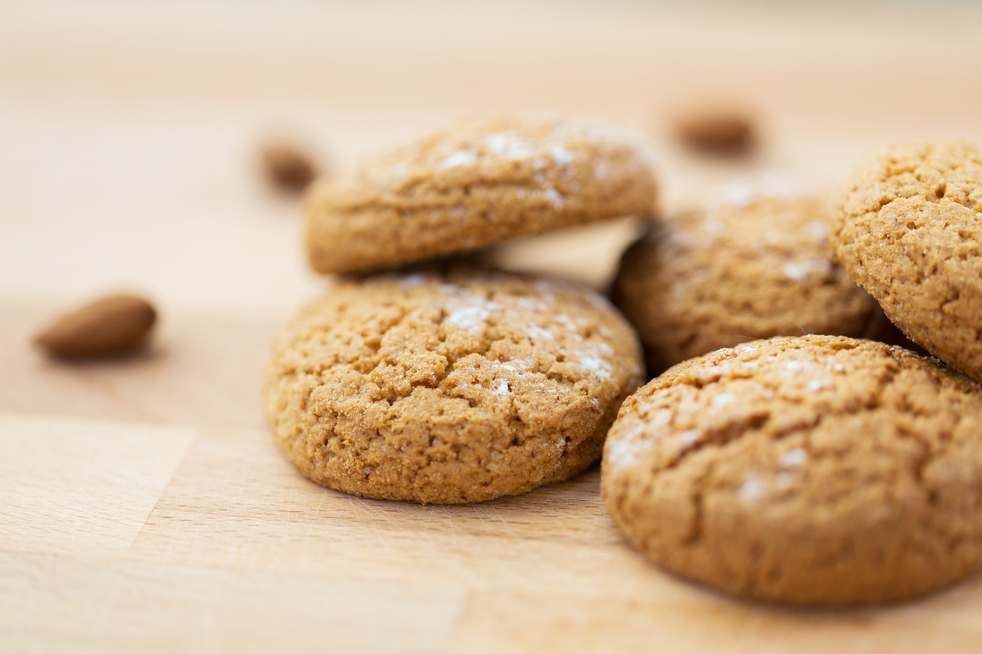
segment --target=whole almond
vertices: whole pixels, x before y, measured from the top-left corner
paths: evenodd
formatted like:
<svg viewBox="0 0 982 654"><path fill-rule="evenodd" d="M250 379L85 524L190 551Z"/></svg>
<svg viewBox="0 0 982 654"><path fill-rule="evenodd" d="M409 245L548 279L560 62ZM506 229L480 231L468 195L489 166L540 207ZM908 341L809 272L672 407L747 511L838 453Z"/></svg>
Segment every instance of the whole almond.
<svg viewBox="0 0 982 654"><path fill-rule="evenodd" d="M280 143L269 143L262 148L261 156L265 171L270 180L283 190L291 192L301 192L313 180L317 173L315 166L307 156L295 148Z"/></svg>
<svg viewBox="0 0 982 654"><path fill-rule="evenodd" d="M753 122L749 115L742 110L725 107L711 107L704 109L687 112L676 119L676 131L679 138L691 148L707 152L733 155L745 153L753 147L755 138Z"/></svg>
<svg viewBox="0 0 982 654"><path fill-rule="evenodd" d="M36 335L34 341L51 356L62 358L78 358L121 353L135 349L143 345L156 319L156 311L148 301L140 297L131 295L112 295L97 299L60 317Z"/></svg>

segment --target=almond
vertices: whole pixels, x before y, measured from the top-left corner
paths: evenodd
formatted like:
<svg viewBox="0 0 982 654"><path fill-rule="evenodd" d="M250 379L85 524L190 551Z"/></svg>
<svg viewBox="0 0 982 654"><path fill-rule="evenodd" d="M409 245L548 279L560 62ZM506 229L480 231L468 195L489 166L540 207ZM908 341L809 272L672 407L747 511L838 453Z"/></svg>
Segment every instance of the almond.
<svg viewBox="0 0 982 654"><path fill-rule="evenodd" d="M273 183L283 190L291 192L302 192L317 174L315 166L308 157L293 147L276 143L270 143L263 147L261 155L266 174Z"/></svg>
<svg viewBox="0 0 982 654"><path fill-rule="evenodd" d="M34 341L51 356L62 358L78 358L121 353L135 349L143 345L156 319L156 310L146 299L132 295L112 295L97 299L60 317L36 335Z"/></svg>
<svg viewBox="0 0 982 654"><path fill-rule="evenodd" d="M693 149L722 154L742 154L750 150L754 144L754 131L753 122L747 113L737 109L725 107L710 107L702 110L690 111L676 119L676 131L679 138Z"/></svg>

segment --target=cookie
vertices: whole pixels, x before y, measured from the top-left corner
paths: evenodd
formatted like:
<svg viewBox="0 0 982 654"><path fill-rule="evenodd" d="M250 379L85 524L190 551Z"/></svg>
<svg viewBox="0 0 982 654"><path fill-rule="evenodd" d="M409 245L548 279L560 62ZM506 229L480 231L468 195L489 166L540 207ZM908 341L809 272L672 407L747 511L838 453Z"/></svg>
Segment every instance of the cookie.
<svg viewBox="0 0 982 654"><path fill-rule="evenodd" d="M602 470L602 492L607 511L631 542L662 568L731 594L748 598L798 604L846 604L894 601L922 594L965 577L982 564L982 393L978 385L935 359L921 357L899 347L842 337L808 336L752 342L680 364L627 398L608 436Z"/></svg>
<svg viewBox="0 0 982 654"><path fill-rule="evenodd" d="M497 273L458 270L441 273L395 274L343 282L324 297L306 306L288 323L276 341L265 375L264 399L267 422L285 454L305 476L325 486L364 497L432 503L476 502L522 492L576 475L599 458L606 433L623 399L641 383L640 347L631 327L602 296L570 284Z"/></svg>
<svg viewBox="0 0 982 654"><path fill-rule="evenodd" d="M555 228L650 211L656 195L651 153L637 133L594 119L541 113L474 119L399 148L367 158L351 170L314 182L305 199L307 249L312 267L319 272L351 272L389 267L437 256L473 250L516 236L540 233Z"/></svg>
<svg viewBox="0 0 982 654"><path fill-rule="evenodd" d="M975 379L982 381L982 149L963 144L920 144L885 148L861 164L845 187L832 238L838 258L850 276L877 299L888 317L913 341Z"/></svg>
<svg viewBox="0 0 982 654"><path fill-rule="evenodd" d="M867 337L888 324L873 298L851 281L842 268L833 262L827 229L832 214L822 198L801 193L789 179L774 172L753 177L736 179L714 190L701 207L664 219L624 254L613 288L614 301L637 329L648 357L649 373L654 375L683 360L754 339L813 333Z"/></svg>

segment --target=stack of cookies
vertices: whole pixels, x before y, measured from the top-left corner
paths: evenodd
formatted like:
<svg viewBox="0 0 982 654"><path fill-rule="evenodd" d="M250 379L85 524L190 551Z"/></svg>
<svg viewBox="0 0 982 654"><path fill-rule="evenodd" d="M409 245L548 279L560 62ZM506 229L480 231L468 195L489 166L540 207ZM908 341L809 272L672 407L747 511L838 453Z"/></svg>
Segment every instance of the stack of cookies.
<svg viewBox="0 0 982 654"><path fill-rule="evenodd" d="M366 160L349 171L315 182L306 197L307 249L315 270L344 275L329 294L303 308L278 336L266 371L264 397L267 420L283 451L305 476L326 486L365 497L431 503L481 502L570 478L604 456L601 492L612 519L638 548L665 569L739 596L808 605L902 600L966 576L982 564L982 368L982 238L982 152L967 146L918 146L886 150L859 169L836 207L773 174L735 181L710 193L695 209L652 222L651 231L625 253L611 293L621 312L595 291L563 281L523 276L435 259L472 251L512 237L632 214L651 215L656 191L651 155L638 135L600 121L549 113L474 120ZM903 334L942 360L917 355ZM646 361L655 379L640 390Z"/></svg>
<svg viewBox="0 0 982 654"><path fill-rule="evenodd" d="M644 381L640 347L634 330L602 295L572 284L468 267L433 265L382 274L373 271L474 250L511 237L650 211L657 194L650 151L637 134L601 121L549 113L475 120L368 159L351 170L315 182L306 197L307 242L311 265L320 272L358 274L340 282L328 296L304 308L287 326L275 344L265 383L266 416L283 450L305 475L323 485L366 497L433 503L456 503L489 500L569 478L595 463L622 401Z"/></svg>

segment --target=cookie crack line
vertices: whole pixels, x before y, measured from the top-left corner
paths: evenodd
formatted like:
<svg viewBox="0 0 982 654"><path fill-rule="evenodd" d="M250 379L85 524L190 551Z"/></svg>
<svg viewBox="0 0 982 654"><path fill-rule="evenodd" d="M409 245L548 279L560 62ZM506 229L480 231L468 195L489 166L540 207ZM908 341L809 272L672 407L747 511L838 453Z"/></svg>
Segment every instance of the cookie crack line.
<svg viewBox="0 0 982 654"><path fill-rule="evenodd" d="M692 528L689 533L684 536L680 544L683 547L692 548L697 547L702 538L704 527L704 503L706 491L706 482L712 475L715 470L716 462L708 462L706 469L693 483L694 492L690 498L693 509L693 513Z"/></svg>
<svg viewBox="0 0 982 654"><path fill-rule="evenodd" d="M780 429L767 432L767 424L774 418L774 410L768 410L739 417L704 433L704 437L680 449L677 456L656 469L659 473L676 469L698 452L713 447L722 448L741 439L754 437L766 432L769 441L778 442L799 434L806 434L820 426L827 416L826 410L819 410L812 420L792 424ZM844 407L839 411L841 416L854 416L884 406L879 399L896 380L899 369L887 368L882 376L877 379L877 388L871 395L872 404L857 404ZM912 472L919 485L922 480L921 471L933 460L946 454L945 447L932 452L931 444L918 436L917 431L905 435L920 445L924 458L918 460ZM889 408L913 416L919 415L913 405L893 403ZM949 430L939 435L939 442L946 446L952 438ZM798 405L802 403L802 398L793 397L784 399ZM893 347L885 351L890 358L899 363L894 354ZM736 378L714 380L708 384L719 384ZM776 387L771 383L768 390L775 391ZM701 390L706 386L692 385ZM814 451L808 450L809 455L813 455Z"/></svg>
<svg viewBox="0 0 982 654"><path fill-rule="evenodd" d="M902 438L908 439L918 444L919 452L910 469L911 476L926 500L933 507L939 503L937 492L928 488L924 478L924 470L933 462L948 455L953 433L951 429L942 430L938 435L937 442L941 447L932 448L931 443L923 439L918 431L898 428L896 434ZM693 547L698 545L702 529L702 507L706 494L719 489L708 489L706 482L713 474L716 462L711 462L693 484L696 491L692 497L694 517L693 533L682 540L682 546ZM770 434L769 441L778 442L803 431L806 438L802 448L808 453L809 459L820 459L807 436L808 432L818 428L828 415L822 411L813 421L796 425ZM683 455L674 460L670 464L658 469L659 473L676 468L689 454L708 447L723 447L745 436L753 436L760 433L762 426L756 431L746 432L720 443L709 441L702 441L685 449ZM881 395L896 381L897 371L890 369L879 381L876 395ZM845 416L856 415L867 410L879 408L882 404L877 403L868 407L860 405L841 414ZM891 408L913 416L920 415L913 406L895 404ZM845 456L845 453L829 453L833 458ZM935 416L936 411L925 414Z"/></svg>
<svg viewBox="0 0 982 654"><path fill-rule="evenodd" d="M493 358L492 353L497 344L504 343L519 345L522 340L518 335L502 336L498 330L499 323L491 315L482 327L482 336L463 349L440 353L438 348L430 348L426 351L445 357L447 362L442 370L434 372L434 378L409 381L409 389L405 394L391 395L384 398L390 405L410 395L417 388L440 388L453 371L457 362L469 356L476 355L490 362L505 364L517 360L513 358L503 359ZM364 342L364 346L369 350L372 368L358 372L361 379L367 381L384 365L401 368L401 364L394 358L381 355L382 343L388 333L402 324L414 312L402 310L398 319L389 322L376 337ZM330 366L317 370L309 369L300 371L299 375L310 375L326 381L337 368L345 369L347 362L337 361ZM431 321L440 346L447 344L447 334L443 326L447 319L446 308L441 308L440 316ZM561 376L553 379L548 368L537 365L527 369L526 373L539 374L565 386L575 386L577 382ZM586 336L576 335L587 344L597 342L592 333ZM511 297L493 293L486 301L504 300ZM564 355L560 353L556 359L557 364L564 361ZM306 390L305 404L308 400L313 388ZM532 339L527 333L524 338ZM518 359L524 363L526 359Z"/></svg>

